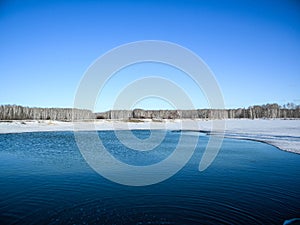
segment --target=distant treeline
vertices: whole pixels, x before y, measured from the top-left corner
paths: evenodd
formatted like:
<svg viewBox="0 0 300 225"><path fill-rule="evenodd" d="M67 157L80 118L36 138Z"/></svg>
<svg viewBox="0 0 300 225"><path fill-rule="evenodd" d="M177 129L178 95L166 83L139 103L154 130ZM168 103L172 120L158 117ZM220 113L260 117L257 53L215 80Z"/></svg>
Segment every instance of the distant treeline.
<svg viewBox="0 0 300 225"><path fill-rule="evenodd" d="M72 117L75 120L94 119L95 117L94 113L91 112L93 111L87 110L76 109L68 108L39 108L33 107L35 108L13 105L4 105L0 106L0 120L51 120L68 121L72 121Z"/></svg>
<svg viewBox="0 0 300 225"><path fill-rule="evenodd" d="M247 108L231 109L208 109L186 110L145 110L141 109L127 110L111 110L106 112L94 113L89 110L66 108L33 108L14 105L4 105L0 106L0 120L52 120L69 121L76 120L99 119L154 119L209 119L232 119L245 118L249 119L266 118L300 118L300 107L295 105L289 105L284 107L277 104L265 104L267 105L253 106Z"/></svg>
<svg viewBox="0 0 300 225"><path fill-rule="evenodd" d="M132 118L139 119L190 119L232 119L245 118L249 119L264 118L300 118L300 108L299 106L291 108L282 107L277 104L266 104L268 105L257 106L253 106L248 108L230 109L208 109L186 110L145 110L141 109L127 110L111 110L106 112L100 113L96 113L96 119L128 119Z"/></svg>

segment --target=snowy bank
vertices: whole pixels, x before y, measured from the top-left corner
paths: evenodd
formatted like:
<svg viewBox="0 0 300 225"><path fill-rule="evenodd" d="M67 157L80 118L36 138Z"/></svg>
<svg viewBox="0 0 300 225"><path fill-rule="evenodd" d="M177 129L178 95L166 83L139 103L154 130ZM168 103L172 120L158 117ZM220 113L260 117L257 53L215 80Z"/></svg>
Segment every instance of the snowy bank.
<svg viewBox="0 0 300 225"><path fill-rule="evenodd" d="M0 121L0 133L13 133L28 132L51 131L74 131L74 126L79 130L91 130L91 126L97 130L112 130L116 129L120 130L125 129L162 129L175 130L186 129L195 130L195 128L204 131L211 132L212 120L193 120L189 119L183 120L160 120L152 121L151 119L145 120L134 120L130 121L112 120L101 120L81 122L65 122L44 120L38 121ZM225 121L225 137L234 138L247 139L265 142L275 146L283 150L298 153L300 154L300 120L285 120L279 119L269 120L259 119L255 120L243 119L231 119ZM212 133L212 135L218 135L218 131Z"/></svg>

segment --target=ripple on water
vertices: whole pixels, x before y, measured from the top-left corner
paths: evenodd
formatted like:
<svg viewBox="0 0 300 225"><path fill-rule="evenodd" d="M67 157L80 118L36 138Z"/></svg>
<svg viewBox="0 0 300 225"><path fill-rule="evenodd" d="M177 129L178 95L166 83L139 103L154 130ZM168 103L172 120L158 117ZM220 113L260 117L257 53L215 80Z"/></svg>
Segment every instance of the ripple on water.
<svg viewBox="0 0 300 225"><path fill-rule="evenodd" d="M1 221L7 224L136 224L284 224L292 224L299 221L287 219L299 217L300 207L300 192L298 188L300 184L299 155L282 152L271 146L257 142L226 139L219 154L211 166L205 171L200 173L197 169L208 139L201 135L195 154L189 162L178 174L163 182L155 185L144 187L128 187L113 183L96 174L83 160L76 146L73 134L69 132L47 132L45 133L0 135L0 211ZM148 154L140 155L135 152L127 152L117 147L121 143L114 143L114 135L108 132L103 134L108 141L111 150L130 162L141 156L136 162L147 164L165 158L171 153L169 148L157 149ZM179 132L167 132L168 137L163 146L177 146ZM150 133L140 133L136 130L134 134L143 139Z"/></svg>

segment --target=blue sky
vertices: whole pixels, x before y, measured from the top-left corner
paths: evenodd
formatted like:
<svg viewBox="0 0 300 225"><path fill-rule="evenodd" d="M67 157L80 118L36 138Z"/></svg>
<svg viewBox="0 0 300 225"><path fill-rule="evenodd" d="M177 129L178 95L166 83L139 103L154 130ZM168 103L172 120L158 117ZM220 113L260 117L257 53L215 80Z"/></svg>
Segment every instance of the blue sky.
<svg viewBox="0 0 300 225"><path fill-rule="evenodd" d="M226 108L246 107L250 105L276 102L282 104L292 101L300 105L300 5L296 0L268 1L124 1L21 1L9 0L0 2L0 104L16 104L28 106L53 107L72 107L77 88L84 73L94 60L111 49L129 42L144 40L160 40L173 42L188 48L202 58L214 73L223 93ZM131 76L115 76L103 91L97 103L96 111L110 110L115 95L121 86L143 75L136 74ZM163 74L167 78L179 83L188 93L192 99L196 108L208 107L204 97L183 73L181 79L174 79L171 69L169 74ZM136 106L147 108L167 108L171 105L156 99L148 99Z"/></svg>

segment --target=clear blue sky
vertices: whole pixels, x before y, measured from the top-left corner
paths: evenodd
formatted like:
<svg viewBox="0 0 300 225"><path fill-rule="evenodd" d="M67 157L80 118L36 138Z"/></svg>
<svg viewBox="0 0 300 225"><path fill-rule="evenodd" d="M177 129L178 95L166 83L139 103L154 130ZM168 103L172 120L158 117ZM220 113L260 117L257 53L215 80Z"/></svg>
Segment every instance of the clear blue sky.
<svg viewBox="0 0 300 225"><path fill-rule="evenodd" d="M276 102L281 104L292 101L300 105L300 4L296 0L268 1L123 1L24 1L5 0L0 2L0 104L18 104L26 106L55 107L72 107L76 90L85 71L92 62L107 51L119 45L140 40L161 40L173 42L188 48L201 57L208 65L214 73L223 93L226 107L246 107L250 105ZM98 101L96 109L100 111L109 109L112 100L108 97L118 88L117 83L127 83L129 79L116 76L111 82L111 88L103 91L105 101ZM196 107L205 107L206 103L193 88L187 78L180 83L191 91L190 95L195 102ZM161 106L161 102L147 99L144 107ZM172 80L172 74L166 76Z"/></svg>

